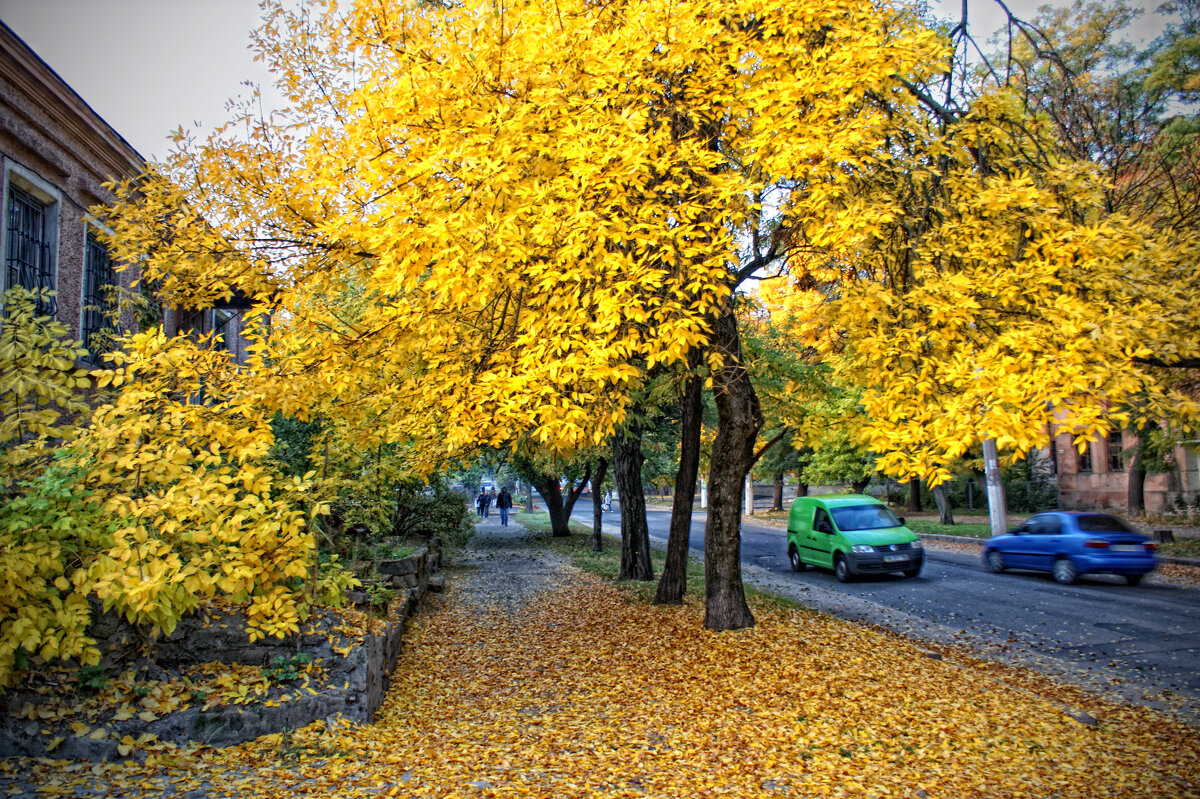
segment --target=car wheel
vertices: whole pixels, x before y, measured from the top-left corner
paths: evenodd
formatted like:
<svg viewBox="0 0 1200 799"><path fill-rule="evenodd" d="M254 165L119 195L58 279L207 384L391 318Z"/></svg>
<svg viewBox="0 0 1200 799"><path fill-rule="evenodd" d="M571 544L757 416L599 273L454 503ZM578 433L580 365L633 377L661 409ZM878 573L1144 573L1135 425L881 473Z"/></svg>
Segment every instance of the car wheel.
<svg viewBox="0 0 1200 799"><path fill-rule="evenodd" d="M1072 584L1077 580L1078 575L1077 571L1072 562L1069 558L1064 556L1057 559L1054 564L1053 571L1054 579L1061 584L1068 585Z"/></svg>
<svg viewBox="0 0 1200 799"><path fill-rule="evenodd" d="M797 547L791 546L789 549L789 559L792 572L801 572L806 569L806 565L800 558Z"/></svg>
<svg viewBox="0 0 1200 799"><path fill-rule="evenodd" d="M985 555L985 566L988 571L992 573L1000 573L1004 571L1005 567L1002 554L993 549L987 551Z"/></svg>
<svg viewBox="0 0 1200 799"><path fill-rule="evenodd" d="M1142 580L1145 574L1128 574L1123 576L1127 584L1131 586L1137 586Z"/></svg>
<svg viewBox="0 0 1200 799"><path fill-rule="evenodd" d="M834 565L834 576L839 582L846 583L852 581L853 575L844 557L840 554L835 556Z"/></svg>
<svg viewBox="0 0 1200 799"><path fill-rule="evenodd" d="M921 568L917 567L903 570L903 575L907 578L915 578L920 574Z"/></svg>

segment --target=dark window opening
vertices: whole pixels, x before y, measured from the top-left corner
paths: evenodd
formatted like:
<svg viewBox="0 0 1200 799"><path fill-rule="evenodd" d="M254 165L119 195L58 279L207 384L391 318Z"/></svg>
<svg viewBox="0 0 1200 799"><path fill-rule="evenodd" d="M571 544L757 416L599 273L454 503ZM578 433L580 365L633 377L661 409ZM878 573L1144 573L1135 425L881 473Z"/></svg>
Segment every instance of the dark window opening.
<svg viewBox="0 0 1200 799"><path fill-rule="evenodd" d="M1125 470L1123 454L1123 437L1121 431L1111 431L1106 440L1106 445L1108 461L1108 471L1113 472L1121 472Z"/></svg>
<svg viewBox="0 0 1200 799"><path fill-rule="evenodd" d="M102 354L111 348L113 331L116 327L115 313L116 303L115 291L116 279L111 259L107 250L100 241L89 234L86 241L83 301L82 338L92 363L98 363Z"/></svg>
<svg viewBox="0 0 1200 799"><path fill-rule="evenodd" d="M10 184L8 200L6 270L6 288L22 287L34 292L41 289L51 290L55 289L47 217L47 207L31 195ZM36 303L37 314L52 315L56 312L56 304L53 297L42 297Z"/></svg>
<svg viewBox="0 0 1200 799"><path fill-rule="evenodd" d="M1088 473L1092 472L1092 456L1090 444L1085 444L1082 451L1077 451L1077 471L1080 473Z"/></svg>

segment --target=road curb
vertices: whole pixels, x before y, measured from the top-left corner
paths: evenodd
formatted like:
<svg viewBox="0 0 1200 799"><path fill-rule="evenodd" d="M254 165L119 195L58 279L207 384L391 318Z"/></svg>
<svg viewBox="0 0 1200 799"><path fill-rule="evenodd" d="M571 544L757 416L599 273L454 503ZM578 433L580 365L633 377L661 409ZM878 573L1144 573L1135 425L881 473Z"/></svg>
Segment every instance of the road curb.
<svg viewBox="0 0 1200 799"><path fill-rule="evenodd" d="M984 539L967 536L960 536L941 534L929 534L923 533L918 536L923 540L952 543L982 545ZM1157 559L1160 563L1189 566L1200 567L1200 559L1192 558L1165 556L1160 555Z"/></svg>

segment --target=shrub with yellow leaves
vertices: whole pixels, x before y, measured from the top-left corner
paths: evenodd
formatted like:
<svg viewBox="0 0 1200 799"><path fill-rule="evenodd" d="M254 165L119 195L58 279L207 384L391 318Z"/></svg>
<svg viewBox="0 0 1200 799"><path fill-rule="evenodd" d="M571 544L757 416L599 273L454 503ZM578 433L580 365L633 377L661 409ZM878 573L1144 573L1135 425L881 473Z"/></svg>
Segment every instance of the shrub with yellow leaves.
<svg viewBox="0 0 1200 799"><path fill-rule="evenodd" d="M245 605L252 637L293 633L314 603L340 604L344 590L357 582L335 561L317 572L312 520L328 512L328 505L310 496L312 474L284 476L267 456L274 438L252 374L264 366L257 356L243 369L209 341L167 336L159 329L131 335L108 357L114 368L92 372L102 398L86 427L75 431L64 423L65 409L85 409L76 390L89 382L72 368L79 346L62 341L63 330L31 315L28 302L17 306L3 329L6 372L18 375L4 391L6 432L4 500L0 514L0 686L8 685L32 657L96 663L100 655L86 635L92 596L130 621L169 634L182 616L197 609L202 601L222 595ZM28 394L51 398L41 408Z"/></svg>
<svg viewBox="0 0 1200 799"><path fill-rule="evenodd" d="M157 329L128 337L124 351L109 356L116 368L98 374L99 385L120 388L111 401L96 409L92 423L75 448L79 462L87 465L87 486L104 489L103 511L117 521L112 543L88 568L93 589L106 608L115 608L131 621L148 622L169 634L182 614L196 610L201 599L221 593L247 605L252 634L282 636L297 629L299 593L286 585L308 579L316 548L307 520L326 511L319 503L303 511L309 481L303 477L282 478L264 459L273 441L268 418L253 390L254 384L222 350L182 337L170 338Z"/></svg>
<svg viewBox="0 0 1200 799"><path fill-rule="evenodd" d="M49 293L13 288L4 294L4 318L0 330L0 686L31 655L47 658L78 657L90 663L98 656L85 634L89 613L85 598L77 589L82 577L81 560L105 530L95 499L77 486L81 471L55 458L55 445L74 435L73 419L87 409L78 390L88 385L87 373L76 368L75 361L86 353L79 342L67 340L65 325L37 312L38 303L48 301Z"/></svg>
<svg viewBox="0 0 1200 799"><path fill-rule="evenodd" d="M39 315L38 304L48 302L54 293L43 290L32 292L21 287L13 287L3 294L3 322L0 326L0 478L7 493L18 480L31 476L36 465L47 463L50 443L73 436L75 417L87 410L78 390L89 384L86 372L76 367L75 360L86 356L86 351L80 342L67 340L67 326L49 316Z"/></svg>

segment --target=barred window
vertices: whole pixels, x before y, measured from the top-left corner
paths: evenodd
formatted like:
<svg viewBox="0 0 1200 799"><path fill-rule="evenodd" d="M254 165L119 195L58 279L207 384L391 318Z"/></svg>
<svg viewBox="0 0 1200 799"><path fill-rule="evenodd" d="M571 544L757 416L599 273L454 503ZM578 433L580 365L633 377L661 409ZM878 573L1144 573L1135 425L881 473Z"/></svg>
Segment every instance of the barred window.
<svg viewBox="0 0 1200 799"><path fill-rule="evenodd" d="M1082 473L1089 473L1093 471L1091 445L1087 443L1082 451L1077 450L1077 472Z"/></svg>
<svg viewBox="0 0 1200 799"><path fill-rule="evenodd" d="M102 354L108 350L111 341L108 335L115 327L113 315L115 308L115 298L112 293L117 283L110 256L104 245L89 232L86 243L84 277L82 335L83 341L93 362L98 362Z"/></svg>
<svg viewBox="0 0 1200 799"><path fill-rule="evenodd" d="M230 322L234 318L234 314L227 310L213 310L213 331L214 337L220 337L220 342L214 345L226 351L236 354L235 337L230 327Z"/></svg>
<svg viewBox="0 0 1200 799"><path fill-rule="evenodd" d="M1106 440L1106 444L1109 472L1123 472L1125 468L1123 454L1123 436L1120 430L1110 432Z"/></svg>
<svg viewBox="0 0 1200 799"><path fill-rule="evenodd" d="M8 197L6 271L5 289L19 286L34 291L40 289L54 289L54 271L52 261L47 206L25 191L10 183ZM53 298L46 298L36 304L38 314L53 315L57 309Z"/></svg>

